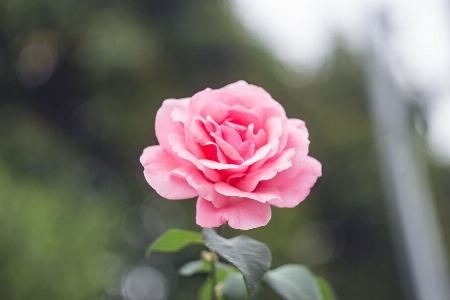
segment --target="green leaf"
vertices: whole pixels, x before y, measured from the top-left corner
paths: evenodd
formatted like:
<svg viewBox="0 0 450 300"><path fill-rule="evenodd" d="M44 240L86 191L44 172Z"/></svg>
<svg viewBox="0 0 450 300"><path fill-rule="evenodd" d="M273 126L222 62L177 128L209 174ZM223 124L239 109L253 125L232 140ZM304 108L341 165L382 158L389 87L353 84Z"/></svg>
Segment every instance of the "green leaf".
<svg viewBox="0 0 450 300"><path fill-rule="evenodd" d="M205 272L210 274L211 268L211 263L203 259L185 264L180 270L180 275L183 268L184 268L182 276L183 275L189 276L195 273ZM216 285L215 290L218 286L230 273L237 272L237 270L232 266L219 261L215 262L215 271ZM199 290L199 300L211 300L211 292L212 286L211 276L208 276L206 280L202 285ZM222 296L217 296L217 300L224 300Z"/></svg>
<svg viewBox="0 0 450 300"><path fill-rule="evenodd" d="M222 285L221 289L221 293L225 300L240 300L245 299L246 295L246 287L241 273L232 273L227 276ZM262 299L262 289L259 283L255 290L249 298L246 299L250 300L258 300Z"/></svg>
<svg viewBox="0 0 450 300"><path fill-rule="evenodd" d="M194 244L203 244L202 237L200 233L190 231L175 229L171 229L173 230L169 230L160 237L153 243L150 246L147 250L146 254L147 258L153 251L170 252L175 252L180 250L189 245Z"/></svg>
<svg viewBox="0 0 450 300"><path fill-rule="evenodd" d="M264 276L264 280L273 291L280 295L283 299L290 300L323 300L316 280L312 273L305 266L290 264L292 265L285 265L270 271Z"/></svg>
<svg viewBox="0 0 450 300"><path fill-rule="evenodd" d="M190 276L197 273L209 273L211 269L211 265L210 263L203 260L195 260L197 261L192 261L185 264L178 271L180 275L185 276ZM230 272L234 270L235 269L231 266L222 262L216 262L215 266L216 268L216 272L220 272L220 270L227 271L225 272Z"/></svg>
<svg viewBox="0 0 450 300"><path fill-rule="evenodd" d="M337 300L339 299L331 286L327 280L321 277L317 277L316 280L319 286L323 299L324 300Z"/></svg>
<svg viewBox="0 0 450 300"><path fill-rule="evenodd" d="M210 270L210 264L202 260L195 260L197 261L192 261L185 264L178 270L178 273L183 276L190 276L197 273L208 273Z"/></svg>
<svg viewBox="0 0 450 300"><path fill-rule="evenodd" d="M201 286L199 290L199 300L211 300L211 287L212 281L211 283L211 279L208 275L208 277L204 283ZM218 295L217 300L223 300L225 299L221 296L219 296Z"/></svg>
<svg viewBox="0 0 450 300"><path fill-rule="evenodd" d="M230 272L234 272L234 268L228 265L221 263L217 262L219 263L216 263L216 280L217 284L218 284L224 280ZM201 286L199 290L199 299L202 300L210 300L211 298L211 278L209 275L206 280ZM223 300L225 299L221 296L217 296L217 300ZM226 266L226 268L222 268L222 266Z"/></svg>
<svg viewBox="0 0 450 300"><path fill-rule="evenodd" d="M269 248L265 244L245 236L238 236L228 240L220 236L212 229L204 228L202 232L204 242L207 247L223 258L235 267L242 273L246 288L246 293L247 297L251 295L264 275L270 267L271 261L271 254Z"/></svg>

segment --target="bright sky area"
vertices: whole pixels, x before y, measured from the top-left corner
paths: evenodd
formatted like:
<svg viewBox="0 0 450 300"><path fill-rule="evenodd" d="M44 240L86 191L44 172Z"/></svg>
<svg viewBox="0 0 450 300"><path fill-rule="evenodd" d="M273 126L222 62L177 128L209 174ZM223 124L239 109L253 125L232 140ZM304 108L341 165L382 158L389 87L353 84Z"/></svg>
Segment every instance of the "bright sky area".
<svg viewBox="0 0 450 300"><path fill-rule="evenodd" d="M332 49L333 36L338 33L344 36L350 46L357 51L364 53L367 42L369 29L376 13L383 9L389 13L392 23L389 49L391 54L390 58L401 71L403 80L430 97L428 109L426 113L429 121L428 136L433 151L438 159L446 164L450 164L450 0L248 0L234 0L233 4L237 15L250 30L282 60L289 64L302 65L314 68L324 60Z"/></svg>

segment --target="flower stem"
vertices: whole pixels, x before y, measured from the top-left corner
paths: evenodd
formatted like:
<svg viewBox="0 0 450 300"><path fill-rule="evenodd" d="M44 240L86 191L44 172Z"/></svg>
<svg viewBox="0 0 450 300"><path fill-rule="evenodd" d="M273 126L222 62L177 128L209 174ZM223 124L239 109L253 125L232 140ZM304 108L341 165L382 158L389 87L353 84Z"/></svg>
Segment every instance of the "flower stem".
<svg viewBox="0 0 450 300"><path fill-rule="evenodd" d="M210 277L211 279L211 300L215 300L217 299L215 289L217 283L216 272L215 264L218 259L217 255L214 252L210 252L212 255L210 259L211 269ZM217 233L221 236L223 236L226 224L224 224L217 228Z"/></svg>
<svg viewBox="0 0 450 300"><path fill-rule="evenodd" d="M211 300L216 300L216 295L215 291L216 281L215 262L215 261L213 258L210 263L211 263L211 275L210 273L211 281Z"/></svg>

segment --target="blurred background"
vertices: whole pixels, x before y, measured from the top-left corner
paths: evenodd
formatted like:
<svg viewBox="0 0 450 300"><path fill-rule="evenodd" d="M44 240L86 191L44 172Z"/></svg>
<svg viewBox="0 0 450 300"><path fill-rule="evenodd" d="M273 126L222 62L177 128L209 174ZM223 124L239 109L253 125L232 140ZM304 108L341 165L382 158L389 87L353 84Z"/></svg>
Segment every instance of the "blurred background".
<svg viewBox="0 0 450 300"><path fill-rule="evenodd" d="M155 254L148 260L144 259L145 248L168 228L200 229L195 223L195 200L169 201L161 198L146 184L138 159L144 147L157 143L154 132L155 112L166 98L185 98L207 87L218 88L241 79L264 88L285 107L288 116L305 120L310 132L310 154L323 163L323 174L305 202L293 209L274 209L269 225L244 233L268 244L274 254L272 268L288 263L303 263L332 283L341 299L424 299L416 289L418 267L413 249L431 244L420 256L443 268L432 274L441 274L445 287L450 238L450 78L450 4L443 0L413 1L339 0L330 1L220 0L66 0L1 0L0 5L0 300L85 299L100 300L197 299L197 290L205 277L180 278L175 271L186 261L197 259L199 248L191 247L176 255ZM411 230L423 223L429 227L411 238ZM230 237L241 233L227 228L225 235ZM266 299L279 299L271 293ZM433 244L423 239L433 237Z"/></svg>

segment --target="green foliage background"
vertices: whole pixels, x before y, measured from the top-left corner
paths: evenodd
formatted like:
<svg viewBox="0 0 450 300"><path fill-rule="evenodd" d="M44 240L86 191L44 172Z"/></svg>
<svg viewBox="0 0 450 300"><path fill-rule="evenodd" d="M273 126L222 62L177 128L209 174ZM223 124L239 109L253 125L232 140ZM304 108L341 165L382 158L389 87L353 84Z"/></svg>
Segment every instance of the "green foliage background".
<svg viewBox="0 0 450 300"><path fill-rule="evenodd" d="M323 163L323 176L305 202L293 209L274 209L270 225L244 233L269 245L274 255L272 268L288 263L308 263L307 255L321 250L325 242L312 231L303 231L300 241L292 239L306 224L326 224L335 235L334 254L326 262L311 265L314 272L328 278L342 299L402 299L379 179L372 131L368 114L362 58L348 51L338 38L334 53L316 72L294 69L281 63L238 23L227 1L161 0L34 1L2 0L0 7L0 299L121 299L120 285L130 268L139 265L148 265L158 269L170 279L171 299L194 299L203 277L179 278L171 272L188 260L197 259L198 248L191 247L178 256L162 255L151 261L144 261L145 247L165 229L175 227L200 231L195 222L195 203L193 199L176 203L160 199L145 182L138 159L144 147L157 143L153 126L156 111L164 99L187 97L207 87L218 88L241 79L263 87L286 108L288 116L305 120L310 131L310 154ZM34 88L26 88L21 82L18 61L23 50L34 43L46 44L56 57L56 68L48 81ZM435 184L440 199L448 198L448 171L434 168ZM156 211L164 220L164 228L156 228L145 213ZM240 234L227 228L226 237ZM445 213L449 205L441 204Z"/></svg>

